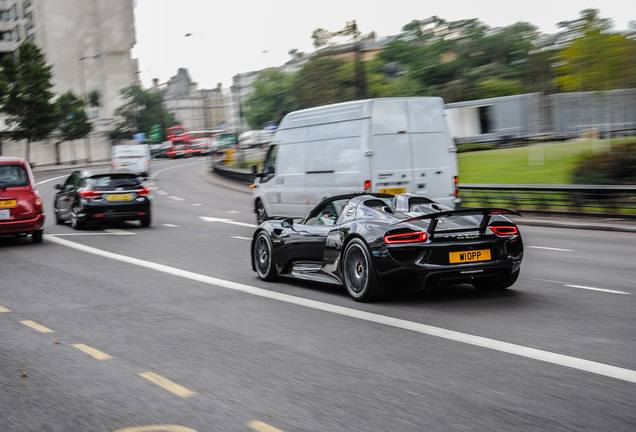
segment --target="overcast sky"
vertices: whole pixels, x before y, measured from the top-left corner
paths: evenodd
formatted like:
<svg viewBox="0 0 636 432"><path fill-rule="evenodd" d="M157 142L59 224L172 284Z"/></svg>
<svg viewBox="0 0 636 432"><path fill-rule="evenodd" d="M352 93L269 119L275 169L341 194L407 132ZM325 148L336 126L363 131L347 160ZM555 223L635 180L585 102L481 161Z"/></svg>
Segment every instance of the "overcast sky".
<svg viewBox="0 0 636 432"><path fill-rule="evenodd" d="M626 30L630 20L636 20L636 2L632 0L539 0L518 2L513 0L381 0L267 0L214 1L210 0L135 0L135 10L137 41L133 54L139 61L142 83L147 88L155 77L163 83L176 74L180 67L188 69L192 80L198 83L200 88L212 88L221 82L225 88L230 86L234 75L271 66L280 66L289 60L288 51L294 48L307 53L313 51L311 35L314 29L321 28L333 31L343 28L347 22L355 19L362 34L375 31L379 37L398 34L403 26L414 19L420 20L435 15L448 21L477 18L491 27L502 27L521 21L530 22L546 33L556 33L558 21L578 19L580 10L588 8L599 9L603 18L612 18L616 29Z"/></svg>

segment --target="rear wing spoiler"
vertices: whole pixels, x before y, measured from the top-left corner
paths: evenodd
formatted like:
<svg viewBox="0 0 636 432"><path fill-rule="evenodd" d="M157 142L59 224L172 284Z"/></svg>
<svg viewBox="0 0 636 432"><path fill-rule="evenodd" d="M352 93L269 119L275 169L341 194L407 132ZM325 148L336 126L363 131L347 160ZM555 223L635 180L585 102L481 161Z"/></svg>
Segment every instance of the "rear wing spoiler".
<svg viewBox="0 0 636 432"><path fill-rule="evenodd" d="M476 207L472 208L462 208L453 210L431 213L402 219L394 223L395 224L405 223L420 220L430 219L431 221L427 229L428 236L432 236L440 219L446 217L468 215L482 215L482 219L479 226L479 231L482 235L486 232L492 215L514 215L521 216L521 214L516 210L504 208L489 208Z"/></svg>

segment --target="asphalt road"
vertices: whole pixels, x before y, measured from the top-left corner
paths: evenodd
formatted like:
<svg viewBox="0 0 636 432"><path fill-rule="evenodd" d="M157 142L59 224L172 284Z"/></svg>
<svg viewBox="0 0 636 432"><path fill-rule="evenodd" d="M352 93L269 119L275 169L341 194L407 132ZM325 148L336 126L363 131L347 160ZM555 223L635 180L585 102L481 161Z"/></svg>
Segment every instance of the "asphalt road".
<svg viewBox="0 0 636 432"><path fill-rule="evenodd" d="M68 226L56 226L51 211L54 184L61 181L71 170L40 172L35 175L48 210L44 244L36 245L25 239L0 239L0 430L10 432L63 432L349 431L636 431L636 358L634 263L636 234L533 226L522 226L526 255L520 279L509 291L494 293L479 292L466 285L442 291L411 294L372 304L356 304L342 289L293 281L261 282L249 267L249 242L255 223L249 195L210 182L205 159L153 161L153 226L145 229L133 222L74 231Z"/></svg>

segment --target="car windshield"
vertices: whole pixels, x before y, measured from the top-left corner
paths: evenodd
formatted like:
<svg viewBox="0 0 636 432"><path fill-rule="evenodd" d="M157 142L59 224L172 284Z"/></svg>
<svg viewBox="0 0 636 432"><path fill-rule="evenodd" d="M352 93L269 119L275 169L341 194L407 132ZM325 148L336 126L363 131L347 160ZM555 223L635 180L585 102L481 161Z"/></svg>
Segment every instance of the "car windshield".
<svg viewBox="0 0 636 432"><path fill-rule="evenodd" d="M23 165L13 164L11 165L0 165L0 187L6 188L7 187L18 187L25 186L29 185L29 179L28 174Z"/></svg>
<svg viewBox="0 0 636 432"><path fill-rule="evenodd" d="M94 189L110 189L112 188L137 186L141 185L139 178L133 174L105 174L91 177L89 180L89 185Z"/></svg>

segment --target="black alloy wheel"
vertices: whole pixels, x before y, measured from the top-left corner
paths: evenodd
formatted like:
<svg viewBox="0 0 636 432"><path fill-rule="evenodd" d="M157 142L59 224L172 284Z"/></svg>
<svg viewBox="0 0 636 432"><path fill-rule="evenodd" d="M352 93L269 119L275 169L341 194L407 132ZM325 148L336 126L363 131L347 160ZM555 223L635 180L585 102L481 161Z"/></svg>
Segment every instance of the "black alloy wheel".
<svg viewBox="0 0 636 432"><path fill-rule="evenodd" d="M265 231L260 231L253 243L252 259L254 264L254 267L260 279L267 281L272 281L276 279L276 271L275 260L273 254L273 248L271 239Z"/></svg>
<svg viewBox="0 0 636 432"><path fill-rule="evenodd" d="M384 296L387 292L380 282L375 270L370 254L366 245L361 239L353 239L346 247L343 255L342 268L344 283L348 293L355 301L366 302L378 299Z"/></svg>

